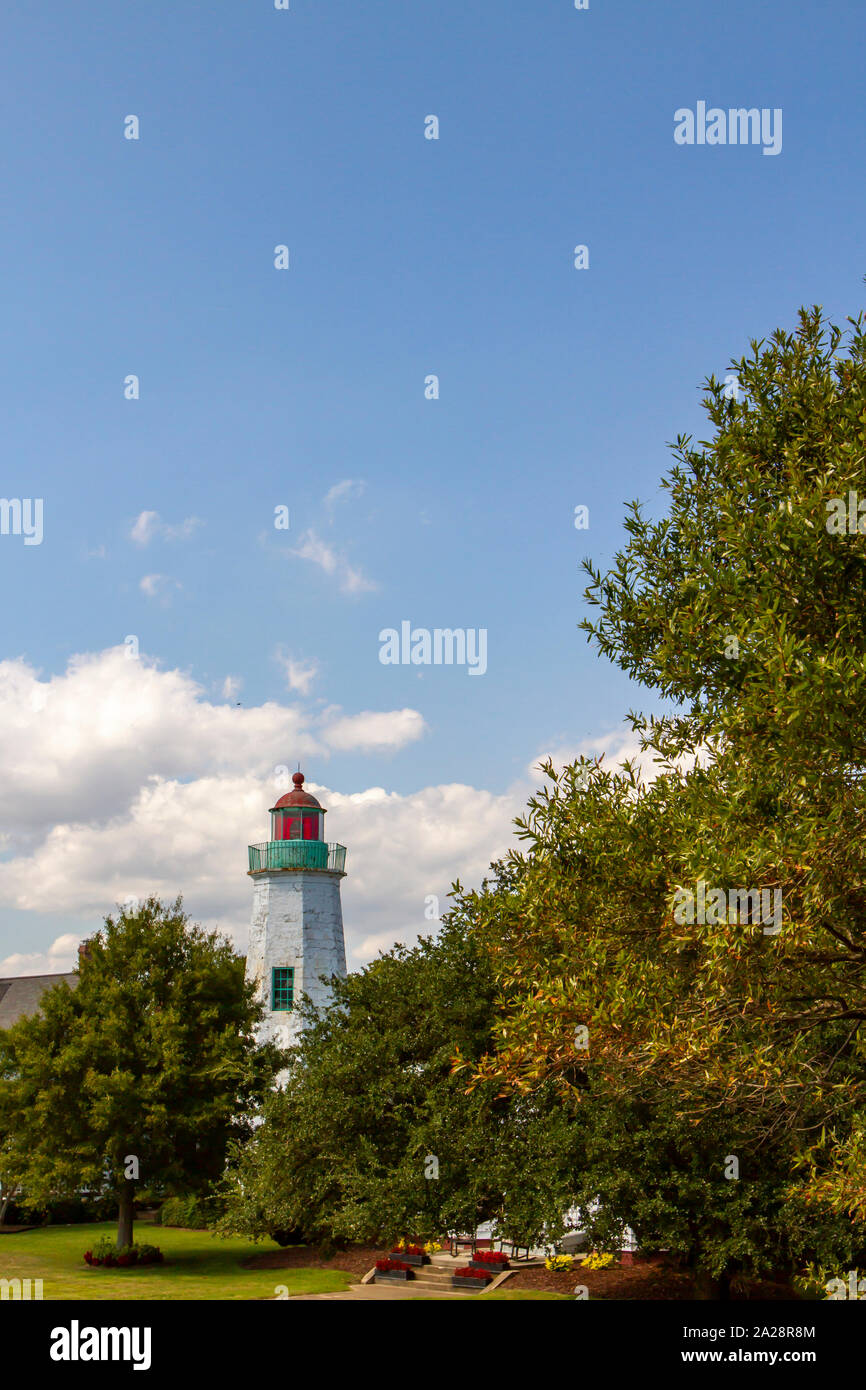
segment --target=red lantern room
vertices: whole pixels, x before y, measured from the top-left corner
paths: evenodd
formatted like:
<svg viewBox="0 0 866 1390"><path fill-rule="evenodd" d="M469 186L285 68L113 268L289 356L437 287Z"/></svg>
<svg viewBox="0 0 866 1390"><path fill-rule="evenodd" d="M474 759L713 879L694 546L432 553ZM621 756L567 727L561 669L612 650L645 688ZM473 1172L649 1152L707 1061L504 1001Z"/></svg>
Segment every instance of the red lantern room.
<svg viewBox="0 0 866 1390"><path fill-rule="evenodd" d="M322 841L324 837L324 817L326 813L316 798L303 789L304 775L297 771L292 778L294 789L280 798L270 810L271 820L271 841L304 839Z"/></svg>

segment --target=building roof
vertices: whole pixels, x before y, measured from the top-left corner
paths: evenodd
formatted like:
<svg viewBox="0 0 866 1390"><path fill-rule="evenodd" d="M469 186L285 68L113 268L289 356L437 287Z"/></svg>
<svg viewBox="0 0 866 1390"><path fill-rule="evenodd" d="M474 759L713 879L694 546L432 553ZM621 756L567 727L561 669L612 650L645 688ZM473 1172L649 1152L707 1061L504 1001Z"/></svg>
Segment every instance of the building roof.
<svg viewBox="0 0 866 1390"><path fill-rule="evenodd" d="M71 988L77 988L79 977L76 971L68 973L0 978L0 1029L9 1027L21 1018L38 1012L42 995L60 982L64 982Z"/></svg>
<svg viewBox="0 0 866 1390"><path fill-rule="evenodd" d="M279 799L271 810L275 810L287 807L306 807L322 809L319 801L309 793L303 790L304 777L303 773L298 772L293 775L294 788L291 792L286 794Z"/></svg>

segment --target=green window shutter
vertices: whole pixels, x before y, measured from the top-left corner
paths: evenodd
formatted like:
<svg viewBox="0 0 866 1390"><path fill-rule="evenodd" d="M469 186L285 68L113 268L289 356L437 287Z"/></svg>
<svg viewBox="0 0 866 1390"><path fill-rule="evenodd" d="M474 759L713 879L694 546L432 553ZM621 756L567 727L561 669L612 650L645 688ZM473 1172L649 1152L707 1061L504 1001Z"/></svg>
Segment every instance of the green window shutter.
<svg viewBox="0 0 866 1390"><path fill-rule="evenodd" d="M272 971L272 1011L291 1011L293 1007L294 981L294 968L284 967L275 967Z"/></svg>

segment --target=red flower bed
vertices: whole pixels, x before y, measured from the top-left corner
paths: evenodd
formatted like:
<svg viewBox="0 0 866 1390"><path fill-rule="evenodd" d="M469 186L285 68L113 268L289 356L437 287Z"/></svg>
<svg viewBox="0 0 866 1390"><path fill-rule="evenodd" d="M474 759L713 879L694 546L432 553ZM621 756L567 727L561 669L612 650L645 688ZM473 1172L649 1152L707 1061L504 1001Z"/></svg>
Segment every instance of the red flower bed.
<svg viewBox="0 0 866 1390"><path fill-rule="evenodd" d="M161 1264L165 1261L160 1248L148 1244L128 1246L120 1250L111 1247L107 1238L97 1243L96 1250L86 1250L83 1258L89 1267L127 1268L137 1265Z"/></svg>
<svg viewBox="0 0 866 1390"><path fill-rule="evenodd" d="M425 1253L422 1246L411 1244L405 1245L402 1249L394 1248L391 1253L396 1256L403 1254L414 1256L416 1257L421 1256Z"/></svg>
<svg viewBox="0 0 866 1390"><path fill-rule="evenodd" d="M488 1251L477 1251L473 1257L476 1262L493 1265L508 1265L509 1259L505 1252L499 1251Z"/></svg>
<svg viewBox="0 0 866 1390"><path fill-rule="evenodd" d="M409 1269L408 1265L398 1259L381 1258L376 1260L375 1268L379 1272L387 1272L397 1270L404 1271Z"/></svg>
<svg viewBox="0 0 866 1390"><path fill-rule="evenodd" d="M454 1271L454 1277L482 1280L486 1280L491 1276L484 1271L471 1268L469 1266Z"/></svg>

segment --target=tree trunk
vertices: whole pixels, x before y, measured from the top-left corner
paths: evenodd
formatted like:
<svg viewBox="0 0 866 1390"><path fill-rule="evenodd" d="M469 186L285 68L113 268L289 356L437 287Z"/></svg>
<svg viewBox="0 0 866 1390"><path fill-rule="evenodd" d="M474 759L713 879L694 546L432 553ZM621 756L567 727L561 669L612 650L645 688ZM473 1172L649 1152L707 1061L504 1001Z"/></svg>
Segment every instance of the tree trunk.
<svg viewBox="0 0 866 1390"><path fill-rule="evenodd" d="M117 1247L124 1247L132 1244L133 1236L134 1201L134 1191L131 1181L126 1181L120 1192L119 1201Z"/></svg>
<svg viewBox="0 0 866 1390"><path fill-rule="evenodd" d="M724 1274L718 1278L714 1278L705 1271L700 1269L695 1272L694 1278L695 1296L696 1300L715 1300L728 1301L730 1294L730 1280L728 1275Z"/></svg>

